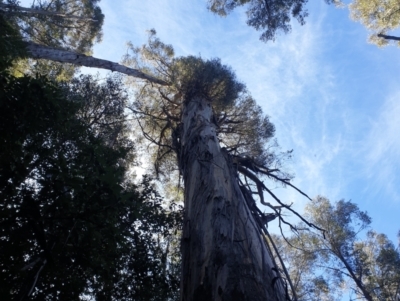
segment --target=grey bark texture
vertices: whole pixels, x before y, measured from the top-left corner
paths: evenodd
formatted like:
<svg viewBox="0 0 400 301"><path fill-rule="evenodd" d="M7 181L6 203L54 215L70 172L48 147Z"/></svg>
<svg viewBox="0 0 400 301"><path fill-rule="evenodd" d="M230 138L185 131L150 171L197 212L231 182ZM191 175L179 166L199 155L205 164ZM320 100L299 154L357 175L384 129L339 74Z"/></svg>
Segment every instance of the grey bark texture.
<svg viewBox="0 0 400 301"><path fill-rule="evenodd" d="M41 45L31 42L27 42L27 50L29 57L36 59L45 59L58 62L65 63L69 63L74 65L81 66L99 68L122 73L131 76L142 79L147 80L153 83L163 85L168 85L168 83L139 71L139 70L127 67L114 62L93 57L67 50L57 49Z"/></svg>
<svg viewBox="0 0 400 301"><path fill-rule="evenodd" d="M283 283L274 267L272 256L250 211L238 184L237 173L227 152L220 148L216 132L216 126L213 122L213 115L211 103L197 96L184 104L182 117L180 149L178 158L183 175L185 187L185 207L182 243L182 261L181 300L186 301L276 301L286 300L287 295Z"/></svg>

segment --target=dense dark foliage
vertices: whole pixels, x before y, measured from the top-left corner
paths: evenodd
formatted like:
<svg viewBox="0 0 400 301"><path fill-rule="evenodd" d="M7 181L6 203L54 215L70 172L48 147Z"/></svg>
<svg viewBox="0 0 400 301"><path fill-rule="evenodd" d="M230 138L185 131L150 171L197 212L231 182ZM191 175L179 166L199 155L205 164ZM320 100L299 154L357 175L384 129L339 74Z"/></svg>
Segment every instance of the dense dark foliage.
<svg viewBox="0 0 400 301"><path fill-rule="evenodd" d="M0 14L0 70L4 70L12 65L12 60L17 57L23 57L25 53L22 38L17 30L13 26L10 22L6 20L3 15Z"/></svg>
<svg viewBox="0 0 400 301"><path fill-rule="evenodd" d="M93 297L97 300L159 300L171 296L177 291L178 281L169 273L163 240L168 238L172 229L177 227L178 216L162 206L160 197L153 187L149 178L136 185L126 179L126 168L133 158L133 146L126 138L123 110L124 94L117 81L110 79L99 85L92 77L83 77L60 87L44 77L33 78L28 76L16 78L3 68L0 73L0 292L3 300L77 300L83 297ZM1 56L2 66L9 66L9 57ZM5 45L1 45L1 53L5 52Z"/></svg>

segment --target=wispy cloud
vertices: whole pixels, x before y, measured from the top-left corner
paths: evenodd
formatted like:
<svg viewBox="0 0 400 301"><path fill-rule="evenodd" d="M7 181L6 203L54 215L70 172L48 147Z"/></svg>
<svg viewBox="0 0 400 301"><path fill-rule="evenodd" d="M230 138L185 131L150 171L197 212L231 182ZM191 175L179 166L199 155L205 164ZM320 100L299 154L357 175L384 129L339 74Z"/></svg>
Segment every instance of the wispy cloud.
<svg viewBox="0 0 400 301"><path fill-rule="evenodd" d="M398 90L385 100L385 101L375 120L371 120L371 129L364 145L365 161L363 168L372 185L367 187L367 191L376 195L380 192L384 191L391 196L393 201L400 202L400 196L398 188L400 184L400 90Z"/></svg>
<svg viewBox="0 0 400 301"><path fill-rule="evenodd" d="M287 167L296 174L294 183L312 197L322 194L333 200L341 198L354 198L361 193L360 182L370 190L391 190L394 197L398 192L398 178L399 139L395 136L399 131L400 106L395 106L399 95L394 93L378 111L377 101L386 95L382 90L387 83L388 70L399 64L387 58L394 57L393 50L379 50L365 43L365 29L349 20L347 11L336 9L321 2L310 3L310 15L305 26L294 24L292 32L287 35L280 35L274 43L264 44L258 40L259 33L246 25L244 11L240 10L224 19L207 12L205 1L163 0L141 1L137 0L121 1L102 0L100 4L106 14L103 43L95 46L95 56L118 61L126 51L125 42L130 41L139 46L147 41L146 29L155 28L161 40L174 46L177 55L200 55L204 58L218 57L235 71L239 79L247 85L251 93L276 125L278 140L284 150L294 149L294 157ZM284 200L294 201L300 210L306 201L291 189L274 189Z"/></svg>

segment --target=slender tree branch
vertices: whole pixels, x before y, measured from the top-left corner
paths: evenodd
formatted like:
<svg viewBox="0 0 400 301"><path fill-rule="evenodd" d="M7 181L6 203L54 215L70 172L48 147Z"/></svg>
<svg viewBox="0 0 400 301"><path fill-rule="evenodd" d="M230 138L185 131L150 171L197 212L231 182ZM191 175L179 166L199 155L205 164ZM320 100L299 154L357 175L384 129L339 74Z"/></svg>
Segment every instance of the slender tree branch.
<svg viewBox="0 0 400 301"><path fill-rule="evenodd" d="M376 36L383 38L387 40L391 40L400 41L400 37L387 35L383 34L379 34Z"/></svg>
<svg viewBox="0 0 400 301"><path fill-rule="evenodd" d="M281 266L283 269L288 281L291 288L292 293L294 298L294 301L296 301L298 300L293 283L292 282L289 274L277 248L270 235L265 226L264 227L264 232L267 236L273 247L274 251L280 262Z"/></svg>

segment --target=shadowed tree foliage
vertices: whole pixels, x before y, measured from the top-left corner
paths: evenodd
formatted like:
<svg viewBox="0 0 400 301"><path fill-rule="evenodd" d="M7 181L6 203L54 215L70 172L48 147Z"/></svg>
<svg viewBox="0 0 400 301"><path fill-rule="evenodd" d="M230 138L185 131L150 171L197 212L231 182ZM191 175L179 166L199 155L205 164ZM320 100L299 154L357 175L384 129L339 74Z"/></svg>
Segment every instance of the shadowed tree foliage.
<svg viewBox="0 0 400 301"><path fill-rule="evenodd" d="M106 145L111 147L122 146L132 147L132 141L128 136L130 131L128 121L128 117L125 111L128 101L128 95L123 85L121 77L117 75L112 76L108 76L104 79L89 75L81 75L65 84L65 90L68 100L75 102L79 102L81 106L77 113L78 117L86 123L91 129L95 136L102 139Z"/></svg>
<svg viewBox="0 0 400 301"><path fill-rule="evenodd" d="M161 205L161 198L154 189L149 178L145 178L141 184L133 184L125 178L126 167L133 161L133 147L124 134L125 124L123 106L126 98L119 82L109 79L100 85L90 76L74 80L71 84L60 87L43 77L34 78L27 76L16 78L4 70L0 71L0 196L0 293L3 300L79 300L92 297L98 300L159 300L171 297L177 292L178 282L166 267L165 249L156 238L168 239L172 230L178 226L178 215ZM4 45L0 45L1 54Z"/></svg>
<svg viewBox="0 0 400 301"><path fill-rule="evenodd" d="M26 51L24 51L24 44L22 38L20 34L4 16L0 14L0 70L4 70L12 66L13 62L16 58L20 58L26 56Z"/></svg>
<svg viewBox="0 0 400 301"><path fill-rule="evenodd" d="M224 16L228 14L237 7L242 6L246 6L247 24L262 32L260 39L265 42L275 40L276 36L279 32L287 33L290 32L292 19L296 19L301 25L305 25L305 18L309 15L305 7L308 0L208 0L208 6L211 11L219 15ZM340 1L334 0L324 0L328 3L337 3Z"/></svg>

